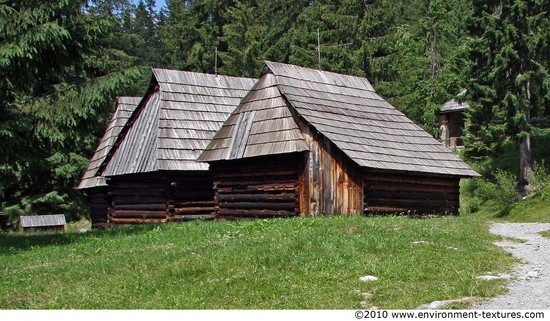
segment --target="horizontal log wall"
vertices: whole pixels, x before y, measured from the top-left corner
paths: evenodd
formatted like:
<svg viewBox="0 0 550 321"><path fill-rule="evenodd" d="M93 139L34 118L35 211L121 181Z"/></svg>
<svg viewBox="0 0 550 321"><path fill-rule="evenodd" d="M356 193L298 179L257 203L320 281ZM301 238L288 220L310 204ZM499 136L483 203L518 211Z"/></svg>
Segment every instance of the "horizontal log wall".
<svg viewBox="0 0 550 321"><path fill-rule="evenodd" d="M107 224L110 202L107 187L98 187L100 188L95 188L88 191L89 198L90 202L90 217L92 228L106 228Z"/></svg>
<svg viewBox="0 0 550 321"><path fill-rule="evenodd" d="M112 177L109 183L110 187L110 205L108 219L108 224L123 224L156 223L175 221L183 221L195 219L213 219L215 215L215 207L212 176L207 172L182 172L160 172Z"/></svg>
<svg viewBox="0 0 550 321"><path fill-rule="evenodd" d="M451 176L445 177L419 173L411 173L395 171L379 171L367 170L364 176L364 208L365 214L396 214L419 215L457 215L459 208L459 184L460 178Z"/></svg>
<svg viewBox="0 0 550 321"><path fill-rule="evenodd" d="M211 172L189 172L171 176L168 181L169 185L168 192L168 221L183 221L197 219L211 219L215 218L215 214L216 208L214 199L213 178Z"/></svg>
<svg viewBox="0 0 550 321"><path fill-rule="evenodd" d="M298 178L300 165L302 160L301 154L293 155L274 155L267 157L257 157L248 159L217 162L210 164L214 174L214 190L218 208L217 213L220 218L228 219L243 218L263 218L296 216L299 212Z"/></svg>
<svg viewBox="0 0 550 321"><path fill-rule="evenodd" d="M167 218L167 185L162 176L156 176L149 174L144 174L140 175L114 176L109 182L111 189L111 209L109 215L109 224L124 224L161 222L165 222Z"/></svg>

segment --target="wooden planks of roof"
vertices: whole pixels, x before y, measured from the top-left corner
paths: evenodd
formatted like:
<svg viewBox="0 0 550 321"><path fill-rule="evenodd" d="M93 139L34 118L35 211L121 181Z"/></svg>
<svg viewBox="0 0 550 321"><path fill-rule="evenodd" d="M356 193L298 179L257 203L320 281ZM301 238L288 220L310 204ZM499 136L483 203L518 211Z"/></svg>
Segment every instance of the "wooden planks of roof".
<svg viewBox="0 0 550 321"><path fill-rule="evenodd" d="M25 235L34 230L47 231L54 231L63 232L65 228L66 220L64 214L53 214L49 215L38 215L24 216L20 216L20 226L24 231Z"/></svg>
<svg viewBox="0 0 550 321"><path fill-rule="evenodd" d="M462 90L456 97L444 103L440 108L440 113L444 113L461 112L469 108L469 104L465 101L459 102L460 97L464 96L466 94L466 90Z"/></svg>
<svg viewBox="0 0 550 321"><path fill-rule="evenodd" d="M104 177L96 175L99 168L111 150L121 131L127 122L130 116L138 105L141 99L140 97L117 97L115 111L111 119L99 144L91 158L88 166L82 177L77 189L87 189L107 185L105 181Z"/></svg>
<svg viewBox="0 0 550 321"><path fill-rule="evenodd" d="M122 132L111 155L102 166L102 173L106 176L111 176L171 170L186 171L208 171L208 164L197 162L197 158L235 108L255 83L255 79L214 75L182 71L159 69L153 69L152 85L138 108Z"/></svg>
<svg viewBox="0 0 550 321"><path fill-rule="evenodd" d="M288 152L293 148L297 151L307 150L307 146L301 144L299 132L294 125L300 118L330 141L360 167L387 170L392 170L461 176L477 176L475 172L455 155L451 153L439 142L376 93L367 79L280 63L266 62L266 71L253 91L243 99L240 105L201 155L200 161L213 161L258 156ZM262 147L254 146L254 136L261 135L252 129L247 140L241 137L240 143L246 142L246 146L239 146L241 152L231 155L229 142L235 141L237 133L243 134L235 129L239 113L256 110L255 118L248 121L261 124L258 128L269 134L262 137ZM271 104L275 104L277 113L273 113L273 108ZM289 117L294 113L294 121Z"/></svg>
<svg viewBox="0 0 550 321"><path fill-rule="evenodd" d="M267 74L259 80L239 106L228 119L198 160L225 160L267 155L306 151L308 148L301 135L299 128L278 89L273 74Z"/></svg>

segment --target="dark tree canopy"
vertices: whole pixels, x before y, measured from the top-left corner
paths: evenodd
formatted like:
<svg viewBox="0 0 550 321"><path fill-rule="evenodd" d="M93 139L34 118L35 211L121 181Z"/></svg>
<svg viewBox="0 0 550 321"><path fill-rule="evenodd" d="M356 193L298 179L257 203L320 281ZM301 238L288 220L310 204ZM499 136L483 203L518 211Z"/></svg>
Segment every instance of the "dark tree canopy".
<svg viewBox="0 0 550 321"><path fill-rule="evenodd" d="M514 0L488 1L476 0L474 15L469 23L472 39L470 54L472 65L468 96L472 102L470 117L471 126L468 127L467 144L469 155L481 157L493 154L504 140L511 139L518 141L520 146L520 172L518 185L520 192L524 193L533 173L530 137L539 120L547 118L550 105L550 92L548 44L550 40L550 4L546 1L526 1Z"/></svg>

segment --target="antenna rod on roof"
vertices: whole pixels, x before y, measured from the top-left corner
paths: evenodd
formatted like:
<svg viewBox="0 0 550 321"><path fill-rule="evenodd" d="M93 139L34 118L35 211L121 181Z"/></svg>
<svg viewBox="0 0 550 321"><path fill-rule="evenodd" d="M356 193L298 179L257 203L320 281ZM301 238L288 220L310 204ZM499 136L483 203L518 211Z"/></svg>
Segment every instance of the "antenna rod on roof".
<svg viewBox="0 0 550 321"><path fill-rule="evenodd" d="M321 57L320 40L320 30L321 29L317 28L317 34L318 54L318 69L321 70Z"/></svg>
<svg viewBox="0 0 550 321"><path fill-rule="evenodd" d="M218 62L217 63L218 58L217 60L218 56L218 49L216 46L215 51L215 73L216 77L218 73L217 70L217 64Z"/></svg>

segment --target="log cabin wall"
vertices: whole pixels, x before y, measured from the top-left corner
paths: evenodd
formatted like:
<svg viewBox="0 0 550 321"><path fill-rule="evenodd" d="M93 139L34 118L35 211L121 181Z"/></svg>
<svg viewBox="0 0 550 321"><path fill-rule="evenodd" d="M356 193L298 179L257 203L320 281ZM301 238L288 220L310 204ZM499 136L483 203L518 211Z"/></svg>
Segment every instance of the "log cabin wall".
<svg viewBox="0 0 550 321"><path fill-rule="evenodd" d="M110 200L109 191L108 193L109 187L97 187L89 190L89 194L90 208L90 217L92 228L105 228L107 224L109 209L111 201Z"/></svg>
<svg viewBox="0 0 550 321"><path fill-rule="evenodd" d="M272 155L265 157L257 157L226 161L211 162L211 168L214 174L214 187L216 202L218 207L217 212L218 216L223 219L254 218L289 217L299 215L300 206L299 201L299 171L304 158L302 152L283 155Z"/></svg>
<svg viewBox="0 0 550 321"><path fill-rule="evenodd" d="M301 176L301 207L300 212L302 216L341 215L362 214L363 191L362 186L362 173L359 167L354 163L327 139L316 132L303 121L298 121L303 136L310 150L306 155L304 169Z"/></svg>
<svg viewBox="0 0 550 321"><path fill-rule="evenodd" d="M110 180L111 193L111 201L108 218L108 223L113 224L154 223L176 221L182 221L200 218L214 218L214 194L212 188L212 176L207 172L155 172L157 173L126 175L114 177Z"/></svg>
<svg viewBox="0 0 550 321"><path fill-rule="evenodd" d="M216 209L214 197L213 182L213 177L211 172L201 171L196 171L183 174L176 173L168 177L166 181L168 188L167 197L168 195L168 221L183 221L197 219L214 219Z"/></svg>
<svg viewBox="0 0 550 321"><path fill-rule="evenodd" d="M421 173L412 173L393 171L366 170L364 177L364 211L366 215L381 214L434 215L458 215L459 207L459 177L430 175Z"/></svg>

